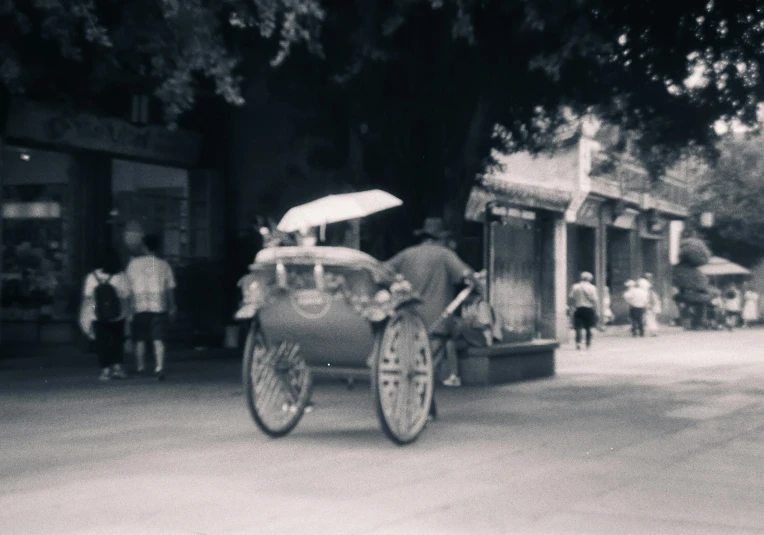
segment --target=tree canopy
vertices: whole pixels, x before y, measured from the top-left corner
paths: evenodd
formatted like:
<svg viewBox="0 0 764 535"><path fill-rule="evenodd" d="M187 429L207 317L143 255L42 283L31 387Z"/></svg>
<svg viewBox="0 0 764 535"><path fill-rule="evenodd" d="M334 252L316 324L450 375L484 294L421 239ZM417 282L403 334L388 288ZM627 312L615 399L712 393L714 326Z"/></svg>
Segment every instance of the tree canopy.
<svg viewBox="0 0 764 535"><path fill-rule="evenodd" d="M9 91L35 93L52 91L73 99L117 87L140 89L161 99L168 123L192 108L198 95L213 92L234 105L242 105L242 82L248 75L240 61L255 52L268 58L272 67L309 85L341 107L347 131L368 173L404 177L425 175L443 182L441 197L464 199L473 180L490 162L491 148L539 151L554 145L561 128L589 112L633 134L638 155L656 176L686 146L712 147L715 134L712 125L719 119L755 124L764 86L760 81L764 39L764 3L754 0L479 0L0 0L0 78ZM369 169L372 160L386 169Z"/></svg>
<svg viewBox="0 0 764 535"><path fill-rule="evenodd" d="M758 135L730 135L725 137L719 145L720 155L714 166L708 166L697 176L696 197L692 210L697 219L702 212L711 212L714 216L714 224L712 228L703 231L715 253L732 258L745 264L749 264L764 252L764 214L761 209L764 204L764 153L762 153L762 138Z"/></svg>

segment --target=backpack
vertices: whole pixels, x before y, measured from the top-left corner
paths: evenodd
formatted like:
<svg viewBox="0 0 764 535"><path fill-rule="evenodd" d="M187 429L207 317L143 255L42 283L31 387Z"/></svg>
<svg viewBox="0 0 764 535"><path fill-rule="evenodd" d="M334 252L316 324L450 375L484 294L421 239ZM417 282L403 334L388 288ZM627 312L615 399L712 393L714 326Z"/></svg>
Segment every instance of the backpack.
<svg viewBox="0 0 764 535"><path fill-rule="evenodd" d="M94 271L94 276L98 284L94 290L95 306L95 316L97 321L116 321L121 315L121 301L115 288L110 282L113 275L109 275L105 280L100 280Z"/></svg>

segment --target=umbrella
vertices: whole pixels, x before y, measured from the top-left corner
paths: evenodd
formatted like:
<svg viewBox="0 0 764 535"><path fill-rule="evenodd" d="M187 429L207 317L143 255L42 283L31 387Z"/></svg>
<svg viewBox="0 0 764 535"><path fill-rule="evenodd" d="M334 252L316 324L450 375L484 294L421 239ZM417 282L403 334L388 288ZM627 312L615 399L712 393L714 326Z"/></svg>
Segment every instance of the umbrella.
<svg viewBox="0 0 764 535"><path fill-rule="evenodd" d="M750 274L749 270L735 263L723 258L717 257L712 257L708 263L700 267L700 271L708 276L746 275Z"/></svg>
<svg viewBox="0 0 764 535"><path fill-rule="evenodd" d="M311 202L290 209L278 224L277 229L283 232L293 232L313 227L321 226L332 223L360 218L401 205L403 201L392 195L379 189L353 193L330 195Z"/></svg>

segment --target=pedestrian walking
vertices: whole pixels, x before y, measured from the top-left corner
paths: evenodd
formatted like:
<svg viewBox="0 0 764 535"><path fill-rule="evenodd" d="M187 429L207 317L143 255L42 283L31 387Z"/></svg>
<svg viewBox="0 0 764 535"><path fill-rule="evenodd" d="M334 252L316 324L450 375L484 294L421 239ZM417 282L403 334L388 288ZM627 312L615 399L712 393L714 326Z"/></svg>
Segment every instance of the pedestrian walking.
<svg viewBox="0 0 764 535"><path fill-rule="evenodd" d="M573 286L569 295L570 304L573 309L573 319L575 334L576 349L581 350L582 335L582 331L585 332L585 339L586 347L590 348L592 340L592 328L597 324L597 316L596 312L598 299L596 286L592 284L593 276L590 272L582 272L580 276L580 281Z"/></svg>
<svg viewBox="0 0 764 535"><path fill-rule="evenodd" d="M653 337L658 336L659 326L658 317L662 310L660 297L655 290L654 283L654 279L652 273L647 273L637 282L646 288L649 294L649 300L645 312L645 330L649 336Z"/></svg>
<svg viewBox="0 0 764 535"><path fill-rule="evenodd" d="M119 256L115 250L107 248L96 269L86 276L83 288L83 309L92 322L92 331L88 329L95 340L97 354L101 370L100 380L123 379L127 377L122 365L124 352L124 340L126 320L130 313L130 299L131 293L129 281L121 269Z"/></svg>
<svg viewBox="0 0 764 535"><path fill-rule="evenodd" d="M759 307L759 294L754 290L750 286L746 285L743 297L744 302L742 316L743 322L745 327L750 327L751 323L755 323L760 320Z"/></svg>
<svg viewBox="0 0 764 535"><path fill-rule="evenodd" d="M649 303L649 292L646 285L643 281L640 285L632 280L626 281L627 290L623 296L630 308L631 331L633 337L644 337L645 331L644 321L646 309Z"/></svg>
<svg viewBox="0 0 764 535"><path fill-rule="evenodd" d="M724 299L725 321L728 330L732 331L734 327L738 325L741 318L742 302L742 297L739 291L734 284L729 284L724 293Z"/></svg>
<svg viewBox="0 0 764 535"><path fill-rule="evenodd" d="M603 305L602 322L605 326L610 324L614 321L615 317L612 311L612 304L610 288L609 286L605 286L603 293Z"/></svg>
<svg viewBox="0 0 764 535"><path fill-rule="evenodd" d="M159 237L153 234L144 236L144 253L131 260L126 269L132 292L132 306L133 316L132 329L135 342L135 351L138 373L145 372L145 352L147 343L152 343L155 357L155 373L158 380L165 380L165 361L166 357L165 334L168 319L173 320L177 312L174 293L176 285L172 269L167 261L158 257Z"/></svg>

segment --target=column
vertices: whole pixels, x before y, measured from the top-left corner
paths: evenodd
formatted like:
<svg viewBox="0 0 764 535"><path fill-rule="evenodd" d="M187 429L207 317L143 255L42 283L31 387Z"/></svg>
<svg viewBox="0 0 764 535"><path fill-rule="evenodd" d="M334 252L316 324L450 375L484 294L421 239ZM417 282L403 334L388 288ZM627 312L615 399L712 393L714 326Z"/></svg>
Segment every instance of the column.
<svg viewBox="0 0 764 535"><path fill-rule="evenodd" d="M569 321L567 314L567 297L568 293L567 268L568 255L567 236L567 223L564 217L556 217L554 220L554 269L555 277L554 281L555 291L555 336L559 343L563 343L567 342L570 335Z"/></svg>
<svg viewBox="0 0 764 535"><path fill-rule="evenodd" d="M629 240L631 264L631 278L636 281L642 276L643 272L641 232L640 233L642 214L640 214L635 220L633 227L629 232Z"/></svg>
<svg viewBox="0 0 764 535"><path fill-rule="evenodd" d="M596 286L598 290L598 315L601 322L603 320L605 288L607 283L607 228L605 223L604 208L604 204L601 204L598 210L598 223L595 232L595 274L594 272ZM611 287L611 295L613 289Z"/></svg>

